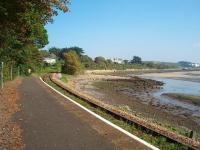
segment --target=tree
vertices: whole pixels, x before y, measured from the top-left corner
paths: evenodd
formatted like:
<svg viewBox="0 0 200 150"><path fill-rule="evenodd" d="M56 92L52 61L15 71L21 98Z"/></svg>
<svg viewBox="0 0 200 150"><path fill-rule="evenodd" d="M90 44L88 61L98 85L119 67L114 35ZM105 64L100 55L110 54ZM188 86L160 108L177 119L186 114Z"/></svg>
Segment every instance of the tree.
<svg viewBox="0 0 200 150"><path fill-rule="evenodd" d="M85 66L83 67L87 68L91 67L94 63L93 59L86 55L82 55L84 56L81 56L81 63Z"/></svg>
<svg viewBox="0 0 200 150"><path fill-rule="evenodd" d="M75 51L80 58L84 53L84 50L82 48L75 46L76 47L71 47L67 49L70 51Z"/></svg>
<svg viewBox="0 0 200 150"><path fill-rule="evenodd" d="M142 64L142 59L140 57L136 56L135 55L131 61L132 64Z"/></svg>
<svg viewBox="0 0 200 150"><path fill-rule="evenodd" d="M108 64L112 64L114 62L110 59L108 59L106 60Z"/></svg>
<svg viewBox="0 0 200 150"><path fill-rule="evenodd" d="M148 62L144 64L149 68L154 68L156 65L152 62Z"/></svg>
<svg viewBox="0 0 200 150"><path fill-rule="evenodd" d="M84 50L82 48L75 46L76 47L71 47L67 48L67 47L61 49L61 54L60 55L61 59L64 59L64 54L70 51L75 51L79 57L80 59L81 57L84 53Z"/></svg>
<svg viewBox="0 0 200 150"><path fill-rule="evenodd" d="M65 62L64 65L62 67L62 72L68 74L72 74L70 75L77 74L80 70L81 64L78 56L75 51L70 51L66 53L65 52L64 57Z"/></svg>
<svg viewBox="0 0 200 150"><path fill-rule="evenodd" d="M73 47L66 48L68 47L66 47L61 49L60 56L61 59L64 59L64 54L70 51L75 51L76 53L79 57L80 59L81 57L84 53L84 50L82 48L75 46Z"/></svg>
<svg viewBox="0 0 200 150"><path fill-rule="evenodd" d="M95 63L100 64L101 64L106 62L106 59L104 57L100 56L99 56L95 58Z"/></svg>
<svg viewBox="0 0 200 150"><path fill-rule="evenodd" d="M187 61L179 61L178 63L181 67L185 68L183 67L192 67L192 63Z"/></svg>
<svg viewBox="0 0 200 150"><path fill-rule="evenodd" d="M9 0L0 1L0 59L7 63L15 61L19 65L26 65L27 61L21 61L28 59L32 65L35 65L33 58L39 54L39 48L41 48L48 44L48 38L46 29L44 27L47 23L53 21L53 16L57 15L59 10L66 12L69 10L67 6L69 2L68 0L15 0L17 1Z"/></svg>
<svg viewBox="0 0 200 150"><path fill-rule="evenodd" d="M51 53L55 55L59 58L60 58L61 53L60 55L61 51L61 49L60 48L52 47L50 48L49 49L49 53Z"/></svg>
<svg viewBox="0 0 200 150"><path fill-rule="evenodd" d="M129 60L124 60L124 64L128 64L129 62Z"/></svg>
<svg viewBox="0 0 200 150"><path fill-rule="evenodd" d="M95 63L97 64L98 68L107 69L108 67L108 63L104 57L100 56L95 58Z"/></svg>

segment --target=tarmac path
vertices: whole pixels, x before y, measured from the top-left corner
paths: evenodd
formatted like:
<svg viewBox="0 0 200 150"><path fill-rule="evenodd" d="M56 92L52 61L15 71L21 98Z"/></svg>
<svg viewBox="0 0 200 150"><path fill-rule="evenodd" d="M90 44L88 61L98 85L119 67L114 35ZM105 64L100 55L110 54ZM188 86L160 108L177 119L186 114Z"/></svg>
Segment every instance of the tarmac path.
<svg viewBox="0 0 200 150"><path fill-rule="evenodd" d="M16 114L15 119L20 125L23 131L22 134L22 139L25 146L25 149L30 150L145 150L150 149L139 142L132 139L126 135L117 130L101 121L85 111L81 109L77 106L56 93L44 85L38 78L34 77L30 77L28 78L24 78L19 88L21 97L20 103L21 107L21 111Z"/></svg>

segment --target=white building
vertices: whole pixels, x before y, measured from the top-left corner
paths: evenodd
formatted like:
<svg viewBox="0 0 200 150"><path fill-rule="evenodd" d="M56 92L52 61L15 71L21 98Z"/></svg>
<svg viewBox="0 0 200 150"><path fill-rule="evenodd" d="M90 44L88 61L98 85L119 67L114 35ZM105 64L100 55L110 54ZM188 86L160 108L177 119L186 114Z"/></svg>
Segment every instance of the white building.
<svg viewBox="0 0 200 150"><path fill-rule="evenodd" d="M120 58L115 58L111 59L113 63L124 64L124 60Z"/></svg>
<svg viewBox="0 0 200 150"><path fill-rule="evenodd" d="M200 64L198 63L193 63L191 64L192 66L193 67L197 68L200 67Z"/></svg>
<svg viewBox="0 0 200 150"><path fill-rule="evenodd" d="M51 58L47 57L43 59L43 63L44 62L48 64L51 64L52 65L56 63L56 59L55 58Z"/></svg>

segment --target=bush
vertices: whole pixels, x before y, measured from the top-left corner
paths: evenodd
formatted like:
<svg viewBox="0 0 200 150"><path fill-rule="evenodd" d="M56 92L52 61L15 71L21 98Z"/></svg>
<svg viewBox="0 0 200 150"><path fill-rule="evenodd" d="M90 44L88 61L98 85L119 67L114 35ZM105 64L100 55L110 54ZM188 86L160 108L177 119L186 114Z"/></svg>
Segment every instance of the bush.
<svg viewBox="0 0 200 150"><path fill-rule="evenodd" d="M79 58L75 51L70 51L66 53L65 52L64 57L65 62L64 65L62 67L62 72L68 74L72 75L76 74L80 71L81 65Z"/></svg>

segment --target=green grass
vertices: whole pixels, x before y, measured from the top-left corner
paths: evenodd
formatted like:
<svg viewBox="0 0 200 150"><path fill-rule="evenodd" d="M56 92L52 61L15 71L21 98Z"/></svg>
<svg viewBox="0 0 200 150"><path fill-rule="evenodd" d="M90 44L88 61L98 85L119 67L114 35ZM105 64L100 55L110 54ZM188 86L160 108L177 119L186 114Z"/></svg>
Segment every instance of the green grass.
<svg viewBox="0 0 200 150"><path fill-rule="evenodd" d="M38 76L42 76L49 73L56 72L60 72L60 69L54 66L47 66L49 67L45 67L37 69L33 74L34 75Z"/></svg>
<svg viewBox="0 0 200 150"><path fill-rule="evenodd" d="M162 95L167 96L181 101L185 101L190 102L196 105L200 106L200 96L190 95L179 93L165 93Z"/></svg>
<svg viewBox="0 0 200 150"><path fill-rule="evenodd" d="M52 82L50 81L47 83L62 93L71 98L75 101L89 109L99 115L115 124L120 127L131 133L148 142L158 147L163 150L187 150L187 148L185 145L168 141L165 137L159 135L155 135L150 131L148 131L141 129L142 128L135 125L131 125L126 122L122 120L119 120L110 115L103 111L98 108L95 108L90 105L86 102L70 94L66 91L59 87L55 84Z"/></svg>
<svg viewBox="0 0 200 150"><path fill-rule="evenodd" d="M62 78L61 76L60 80L66 83L67 82L72 78L72 75L62 74Z"/></svg>

